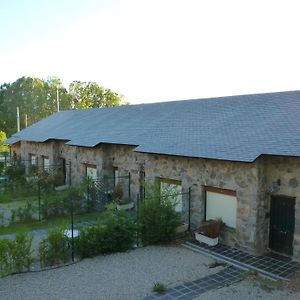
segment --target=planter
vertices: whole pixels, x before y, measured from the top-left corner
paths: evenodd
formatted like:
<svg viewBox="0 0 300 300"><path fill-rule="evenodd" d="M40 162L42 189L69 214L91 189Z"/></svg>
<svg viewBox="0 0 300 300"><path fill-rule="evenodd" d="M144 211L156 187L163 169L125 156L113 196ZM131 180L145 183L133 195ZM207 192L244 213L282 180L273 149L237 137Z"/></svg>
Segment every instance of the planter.
<svg viewBox="0 0 300 300"><path fill-rule="evenodd" d="M67 229L65 230L64 231L64 235L68 238L72 238L72 230L68 229ZM75 238L79 237L80 233L79 230L73 229L73 238Z"/></svg>
<svg viewBox="0 0 300 300"><path fill-rule="evenodd" d="M187 223L183 223L176 228L176 233L183 233L187 231L188 229L188 225Z"/></svg>
<svg viewBox="0 0 300 300"><path fill-rule="evenodd" d="M117 204L117 209L120 210L128 210L133 208L134 206L134 202L129 202L131 203L123 204Z"/></svg>
<svg viewBox="0 0 300 300"><path fill-rule="evenodd" d="M211 238L204 235L200 233L197 233L196 231L195 235L195 239L200 242L204 243L210 246L216 246L218 243L218 237L214 238Z"/></svg>
<svg viewBox="0 0 300 300"><path fill-rule="evenodd" d="M56 192L57 191L62 191L67 189L68 187L69 189L69 185L60 185L62 186L58 186L54 188Z"/></svg>

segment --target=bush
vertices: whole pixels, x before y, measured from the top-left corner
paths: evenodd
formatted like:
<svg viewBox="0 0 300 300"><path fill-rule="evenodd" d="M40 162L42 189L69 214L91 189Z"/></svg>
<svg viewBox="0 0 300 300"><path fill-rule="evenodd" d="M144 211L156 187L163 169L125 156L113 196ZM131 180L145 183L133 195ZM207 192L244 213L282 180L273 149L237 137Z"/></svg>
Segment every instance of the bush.
<svg viewBox="0 0 300 300"><path fill-rule="evenodd" d="M39 254L41 267L50 266L62 263L66 263L69 259L68 247L68 238L64 234L63 229L57 229L49 231L46 239L41 242L39 248Z"/></svg>
<svg viewBox="0 0 300 300"><path fill-rule="evenodd" d="M165 195L160 195L160 191L156 187L155 185L152 186L148 184L148 191L143 202L139 204L138 213L138 218L139 230L142 241L144 245L155 244L161 244L168 243L176 238L176 228L182 223L181 219L181 215L175 211L175 205L171 202L169 198L164 196Z"/></svg>
<svg viewBox="0 0 300 300"><path fill-rule="evenodd" d="M16 272L20 272L25 270L29 270L34 261L31 250L32 238L25 234L18 234L15 239L11 245L10 249L13 263L13 268Z"/></svg>
<svg viewBox="0 0 300 300"><path fill-rule="evenodd" d="M160 294L164 294L166 292L166 288L164 284L160 282L156 282L154 285L152 290L154 291L152 292L156 292Z"/></svg>
<svg viewBox="0 0 300 300"><path fill-rule="evenodd" d="M13 273L12 266L11 257L9 249L10 249L9 245L11 242L11 240L7 239L0 239L0 258L1 256L0 265L0 277Z"/></svg>
<svg viewBox="0 0 300 300"><path fill-rule="evenodd" d="M93 226L88 227L80 229L80 235L76 242L76 246L79 256L83 258L86 257L92 257L97 255L102 254L125 251L132 248L135 238L136 230L136 226L134 222L128 213L124 211L108 211L104 216L104 220Z"/></svg>
<svg viewBox="0 0 300 300"><path fill-rule="evenodd" d="M215 238L219 237L220 233L224 226L225 225L221 218L219 218L217 219L208 221L203 224L200 229L200 232L204 235L211 238Z"/></svg>
<svg viewBox="0 0 300 300"><path fill-rule="evenodd" d="M32 265L34 260L33 260L31 248L32 238L24 234L20 234L16 236L16 239L0 239L0 258L1 256L0 265L0 276L4 276L12 273L21 272L25 270L29 270Z"/></svg>
<svg viewBox="0 0 300 300"><path fill-rule="evenodd" d="M37 211L37 208L32 205L33 204L27 201L25 206L22 208L23 207L19 207L15 212L15 216L14 213L12 210L12 223L13 221L13 217L15 220L15 217L16 217L19 222L26 222L31 221L35 219L34 216Z"/></svg>
<svg viewBox="0 0 300 300"><path fill-rule="evenodd" d="M42 216L46 219L50 217L67 216L71 215L71 206L73 201L73 214L79 214L85 212L86 210L85 204L83 200L84 198L83 194L80 188L68 188L70 189L50 194L45 194L41 203L41 212ZM72 198L72 203L71 201Z"/></svg>

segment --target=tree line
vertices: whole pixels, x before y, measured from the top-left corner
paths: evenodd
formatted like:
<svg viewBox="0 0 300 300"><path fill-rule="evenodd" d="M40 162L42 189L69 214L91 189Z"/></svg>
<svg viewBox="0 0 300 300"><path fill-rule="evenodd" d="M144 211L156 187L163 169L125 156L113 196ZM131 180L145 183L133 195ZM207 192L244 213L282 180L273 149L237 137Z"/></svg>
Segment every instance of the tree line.
<svg viewBox="0 0 300 300"><path fill-rule="evenodd" d="M57 111L57 96L59 99L59 104L60 110L79 109L114 106L118 106L125 103L122 96L93 82L87 82L73 81L69 86L68 90L64 87L61 80L56 77L51 77L47 79L43 79L32 77L22 77L11 83L5 83L0 86L0 131L4 131L8 137L17 132L17 107L19 107L20 115L20 125L21 129L31 125Z"/></svg>

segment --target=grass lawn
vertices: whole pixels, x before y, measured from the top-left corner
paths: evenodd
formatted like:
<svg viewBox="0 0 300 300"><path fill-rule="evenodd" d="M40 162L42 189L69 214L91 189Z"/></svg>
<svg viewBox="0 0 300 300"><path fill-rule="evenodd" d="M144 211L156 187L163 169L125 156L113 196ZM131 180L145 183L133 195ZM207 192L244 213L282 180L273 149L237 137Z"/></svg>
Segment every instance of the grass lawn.
<svg viewBox="0 0 300 300"><path fill-rule="evenodd" d="M24 193L17 193L9 192L11 193L6 192L8 193L0 193L0 203L9 203L17 201L26 201L33 202L38 200L37 195L34 195L33 191L31 194L33 195L29 195Z"/></svg>
<svg viewBox="0 0 300 300"><path fill-rule="evenodd" d="M66 227L71 224L71 216L66 216L68 217L63 217L53 218L46 220L38 221L22 222L14 223L8 226L4 227L4 226L0 227L0 235L9 234L13 234L22 233L34 230L41 229L47 229L55 227ZM74 223L82 221L94 221L101 220L101 216L103 218L103 212L94 212L92 213L88 213L80 215L74 215Z"/></svg>

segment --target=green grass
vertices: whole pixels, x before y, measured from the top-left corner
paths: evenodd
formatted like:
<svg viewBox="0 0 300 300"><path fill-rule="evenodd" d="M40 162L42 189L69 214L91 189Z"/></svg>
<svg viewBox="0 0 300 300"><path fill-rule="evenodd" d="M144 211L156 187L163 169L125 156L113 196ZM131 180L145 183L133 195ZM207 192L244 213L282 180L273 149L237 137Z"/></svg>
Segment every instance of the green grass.
<svg viewBox="0 0 300 300"><path fill-rule="evenodd" d="M22 193L17 193L9 192L11 193L6 192L8 193L0 193L0 203L9 203L17 201L37 201L37 195L30 195Z"/></svg>
<svg viewBox="0 0 300 300"><path fill-rule="evenodd" d="M39 221L21 222L14 223L8 226L4 227L4 226L0 227L0 235L9 234L17 234L39 229L50 229L48 228L67 226L72 223L71 222L71 217L69 216L67 217L63 217L53 218L46 220ZM76 223L80 221L95 221L100 220L103 215L103 213L99 212L92 212L94 213L90 213L79 215L75 215L74 218L74 223Z"/></svg>
<svg viewBox="0 0 300 300"><path fill-rule="evenodd" d="M38 191L36 190L32 190L28 189L27 191L21 192L1 192L0 190L0 203L9 203L18 201L22 201L27 202L25 201L33 202L37 202L38 200ZM55 200L64 198L68 193L68 189L63 191L41 192L41 201L46 198L50 203Z"/></svg>

